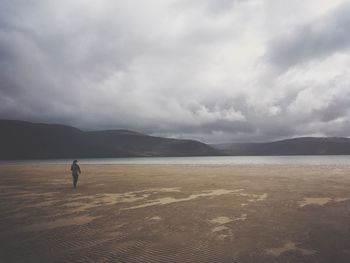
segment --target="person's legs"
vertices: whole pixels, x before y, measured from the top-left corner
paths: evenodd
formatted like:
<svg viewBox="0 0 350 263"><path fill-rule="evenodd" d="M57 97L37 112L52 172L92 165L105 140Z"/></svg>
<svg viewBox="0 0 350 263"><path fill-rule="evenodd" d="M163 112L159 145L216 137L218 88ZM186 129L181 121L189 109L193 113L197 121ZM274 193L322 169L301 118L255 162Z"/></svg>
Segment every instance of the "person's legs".
<svg viewBox="0 0 350 263"><path fill-rule="evenodd" d="M78 174L74 174L73 177L73 186L75 189L78 181Z"/></svg>

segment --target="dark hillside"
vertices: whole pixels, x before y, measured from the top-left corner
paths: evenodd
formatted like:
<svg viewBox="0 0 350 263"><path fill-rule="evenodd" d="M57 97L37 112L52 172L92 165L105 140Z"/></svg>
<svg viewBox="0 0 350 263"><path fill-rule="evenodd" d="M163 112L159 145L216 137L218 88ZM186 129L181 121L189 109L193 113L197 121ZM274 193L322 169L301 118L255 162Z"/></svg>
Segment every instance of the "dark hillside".
<svg viewBox="0 0 350 263"><path fill-rule="evenodd" d="M220 152L207 145L197 141L172 139L150 136L135 132L126 130L114 130L87 132L68 126L52 124L39 124L20 121L4 120L0 120L0 159L4 160L25 159L73 158L123 157L152 156L203 156L220 154Z"/></svg>
<svg viewBox="0 0 350 263"><path fill-rule="evenodd" d="M297 138L265 143L233 143L210 145L215 148L221 150L230 155L346 155L350 154L350 138L334 137L300 137L302 138Z"/></svg>

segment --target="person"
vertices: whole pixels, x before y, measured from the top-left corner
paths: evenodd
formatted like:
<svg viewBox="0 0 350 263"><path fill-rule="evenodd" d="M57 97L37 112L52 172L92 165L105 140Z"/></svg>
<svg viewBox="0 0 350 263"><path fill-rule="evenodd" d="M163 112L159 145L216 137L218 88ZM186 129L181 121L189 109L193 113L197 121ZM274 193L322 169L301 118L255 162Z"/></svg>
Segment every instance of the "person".
<svg viewBox="0 0 350 263"><path fill-rule="evenodd" d="M81 174L81 170L77 160L74 160L71 166L71 170L73 179L73 187L76 188L78 180L79 175Z"/></svg>

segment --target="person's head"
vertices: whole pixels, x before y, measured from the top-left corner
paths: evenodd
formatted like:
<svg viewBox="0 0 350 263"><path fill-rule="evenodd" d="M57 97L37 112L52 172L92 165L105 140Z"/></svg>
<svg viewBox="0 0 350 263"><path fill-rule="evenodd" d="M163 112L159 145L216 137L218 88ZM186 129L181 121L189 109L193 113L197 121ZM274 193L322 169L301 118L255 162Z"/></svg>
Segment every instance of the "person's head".
<svg viewBox="0 0 350 263"><path fill-rule="evenodd" d="M79 160L74 160L73 163L77 163L78 161Z"/></svg>

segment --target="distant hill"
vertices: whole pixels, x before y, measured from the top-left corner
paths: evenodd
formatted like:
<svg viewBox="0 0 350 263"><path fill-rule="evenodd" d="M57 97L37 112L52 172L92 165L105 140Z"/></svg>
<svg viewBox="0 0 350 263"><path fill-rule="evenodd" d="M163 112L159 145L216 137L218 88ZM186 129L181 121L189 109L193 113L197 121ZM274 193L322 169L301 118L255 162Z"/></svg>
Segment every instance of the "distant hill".
<svg viewBox="0 0 350 263"><path fill-rule="evenodd" d="M213 147L224 152L229 155L274 155L350 155L350 139L341 137L301 137L297 138L265 143L232 143L218 144L210 145Z"/></svg>
<svg viewBox="0 0 350 263"><path fill-rule="evenodd" d="M0 160L31 159L72 158L131 157L162 156L201 156L220 155L219 151L203 143L192 140L183 140L164 138L145 135L137 132L125 130L114 130L85 132L73 127L62 125L33 123L21 121L7 120L0 120Z"/></svg>

